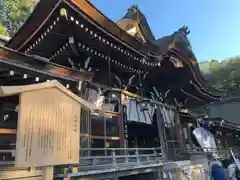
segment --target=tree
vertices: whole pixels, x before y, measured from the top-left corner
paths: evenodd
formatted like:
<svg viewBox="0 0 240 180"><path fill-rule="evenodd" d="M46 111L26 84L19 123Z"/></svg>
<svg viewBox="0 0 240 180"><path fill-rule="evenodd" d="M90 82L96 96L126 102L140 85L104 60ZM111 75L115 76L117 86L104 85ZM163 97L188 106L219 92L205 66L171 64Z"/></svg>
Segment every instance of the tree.
<svg viewBox="0 0 240 180"><path fill-rule="evenodd" d="M4 4L0 6L0 33L2 33L4 35L8 35L12 36L15 33L28 17L31 13L36 4L36 0L3 0ZM7 33L6 33L4 29L7 29Z"/></svg>
<svg viewBox="0 0 240 180"><path fill-rule="evenodd" d="M208 67L204 66L204 71L208 70L208 71L207 75L205 72L205 77L207 81L207 86L210 86L215 88L224 90L230 93L234 91L239 88L240 88L240 57L234 57L227 60L225 60L221 62L214 60L213 60L208 63Z"/></svg>

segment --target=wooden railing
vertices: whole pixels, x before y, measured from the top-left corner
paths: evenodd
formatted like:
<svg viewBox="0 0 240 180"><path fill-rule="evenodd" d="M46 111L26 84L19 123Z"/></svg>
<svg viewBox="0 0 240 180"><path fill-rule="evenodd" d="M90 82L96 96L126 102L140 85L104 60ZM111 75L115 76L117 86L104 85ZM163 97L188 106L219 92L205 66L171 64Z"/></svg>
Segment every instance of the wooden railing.
<svg viewBox="0 0 240 180"><path fill-rule="evenodd" d="M67 166L55 166L55 175L58 177L63 177L67 175L72 177L77 176L87 175L99 173L103 173L131 169L155 166L159 164L162 164L163 160L163 155L160 148L147 148L143 149L133 148L124 149L118 148L114 149L98 148L92 148L88 149L81 149L81 153L80 162L81 163ZM1 157L0 164L2 170L7 169L14 169L14 162L15 150L0 150Z"/></svg>
<svg viewBox="0 0 240 180"><path fill-rule="evenodd" d="M72 177L89 176L104 173L110 173L122 171L130 171L138 169L149 168L154 168L162 166L168 163L173 163L179 159L177 158L170 161L165 159L162 153L161 148L130 148L126 149L120 148L111 149L105 148L92 148L88 149L81 149L80 163L71 165L59 166L55 166L55 177ZM1 157L0 164L0 170L5 170L14 169L14 162L15 150L0 150ZM184 153L176 152L176 155L183 158L180 160L189 160L190 155L196 153L206 153L210 154L213 152L218 152L219 155L228 153L230 149L215 149L207 148L204 152L202 148L195 148L193 149L187 149Z"/></svg>
<svg viewBox="0 0 240 180"><path fill-rule="evenodd" d="M122 148L110 149L102 148L96 149L90 148L92 149L81 149L81 154L85 154L85 156L80 158L80 163L66 167L62 166L56 167L56 177L64 177L67 173L69 177L80 176L94 174L111 172L137 168L144 167L151 167L152 165L161 164L163 161L163 156L160 148L147 148L143 149L143 148L139 149L135 148L121 149Z"/></svg>

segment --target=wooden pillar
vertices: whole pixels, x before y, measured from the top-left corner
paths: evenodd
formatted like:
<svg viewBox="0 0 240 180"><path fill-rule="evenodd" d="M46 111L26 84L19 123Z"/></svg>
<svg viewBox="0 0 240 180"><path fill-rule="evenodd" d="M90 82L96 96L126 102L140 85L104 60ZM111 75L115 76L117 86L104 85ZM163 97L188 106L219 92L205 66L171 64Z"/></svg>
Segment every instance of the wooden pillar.
<svg viewBox="0 0 240 180"><path fill-rule="evenodd" d="M128 131L127 126L127 112L126 112L127 110L125 97L124 95L120 95L119 100L120 98L119 105L119 110L120 114L119 119L119 124L120 140L120 148L128 148L128 139L127 135Z"/></svg>
<svg viewBox="0 0 240 180"><path fill-rule="evenodd" d="M160 143L162 150L163 155L166 160L167 158L167 150L165 131L164 119L161 112L160 106L158 106L156 110L156 115L158 128L158 132Z"/></svg>
<svg viewBox="0 0 240 180"><path fill-rule="evenodd" d="M177 131L177 138L179 142L180 150L180 152L184 152L185 148L184 139L183 133L183 129L181 124L177 124L176 126L178 127L176 127Z"/></svg>
<svg viewBox="0 0 240 180"><path fill-rule="evenodd" d="M176 111L175 114L176 120L175 118L176 122L175 120L176 125L175 132L176 130L175 134L176 136L175 138L179 144L180 152L184 152L185 148L184 144L183 129L181 124L179 111Z"/></svg>
<svg viewBox="0 0 240 180"><path fill-rule="evenodd" d="M2 100L0 100L0 121L2 121L3 123L4 117L4 101Z"/></svg>
<svg viewBox="0 0 240 180"><path fill-rule="evenodd" d="M192 135L190 134L192 134L191 129L192 125L193 127L192 123L188 123L187 128L187 135L188 145L189 143L191 150L193 147Z"/></svg>

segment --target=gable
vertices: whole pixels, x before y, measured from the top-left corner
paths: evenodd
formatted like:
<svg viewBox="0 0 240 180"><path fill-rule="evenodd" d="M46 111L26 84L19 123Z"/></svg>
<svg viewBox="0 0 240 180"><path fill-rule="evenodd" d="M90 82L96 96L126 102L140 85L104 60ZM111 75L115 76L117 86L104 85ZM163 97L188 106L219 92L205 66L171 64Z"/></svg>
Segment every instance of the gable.
<svg viewBox="0 0 240 180"><path fill-rule="evenodd" d="M127 19L129 20L136 21L138 26L139 32L144 38L146 40L150 42L154 41L155 39L155 38L148 23L146 18L144 14L139 10L137 6L133 5L128 9L128 11L127 12L120 21L122 21Z"/></svg>
<svg viewBox="0 0 240 180"><path fill-rule="evenodd" d="M117 24L119 27L125 31L130 35L145 43L146 43L146 40L143 34L140 29L139 23L135 20L127 19L123 19L119 21L118 20Z"/></svg>

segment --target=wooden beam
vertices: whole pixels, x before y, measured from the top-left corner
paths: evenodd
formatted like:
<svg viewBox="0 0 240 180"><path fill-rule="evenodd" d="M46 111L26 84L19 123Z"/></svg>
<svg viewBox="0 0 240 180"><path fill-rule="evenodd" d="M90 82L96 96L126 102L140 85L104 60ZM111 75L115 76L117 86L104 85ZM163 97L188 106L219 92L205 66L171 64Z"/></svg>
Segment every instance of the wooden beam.
<svg viewBox="0 0 240 180"><path fill-rule="evenodd" d="M14 134L12 135L16 134L17 130L15 129L14 129L0 128L0 134Z"/></svg>

